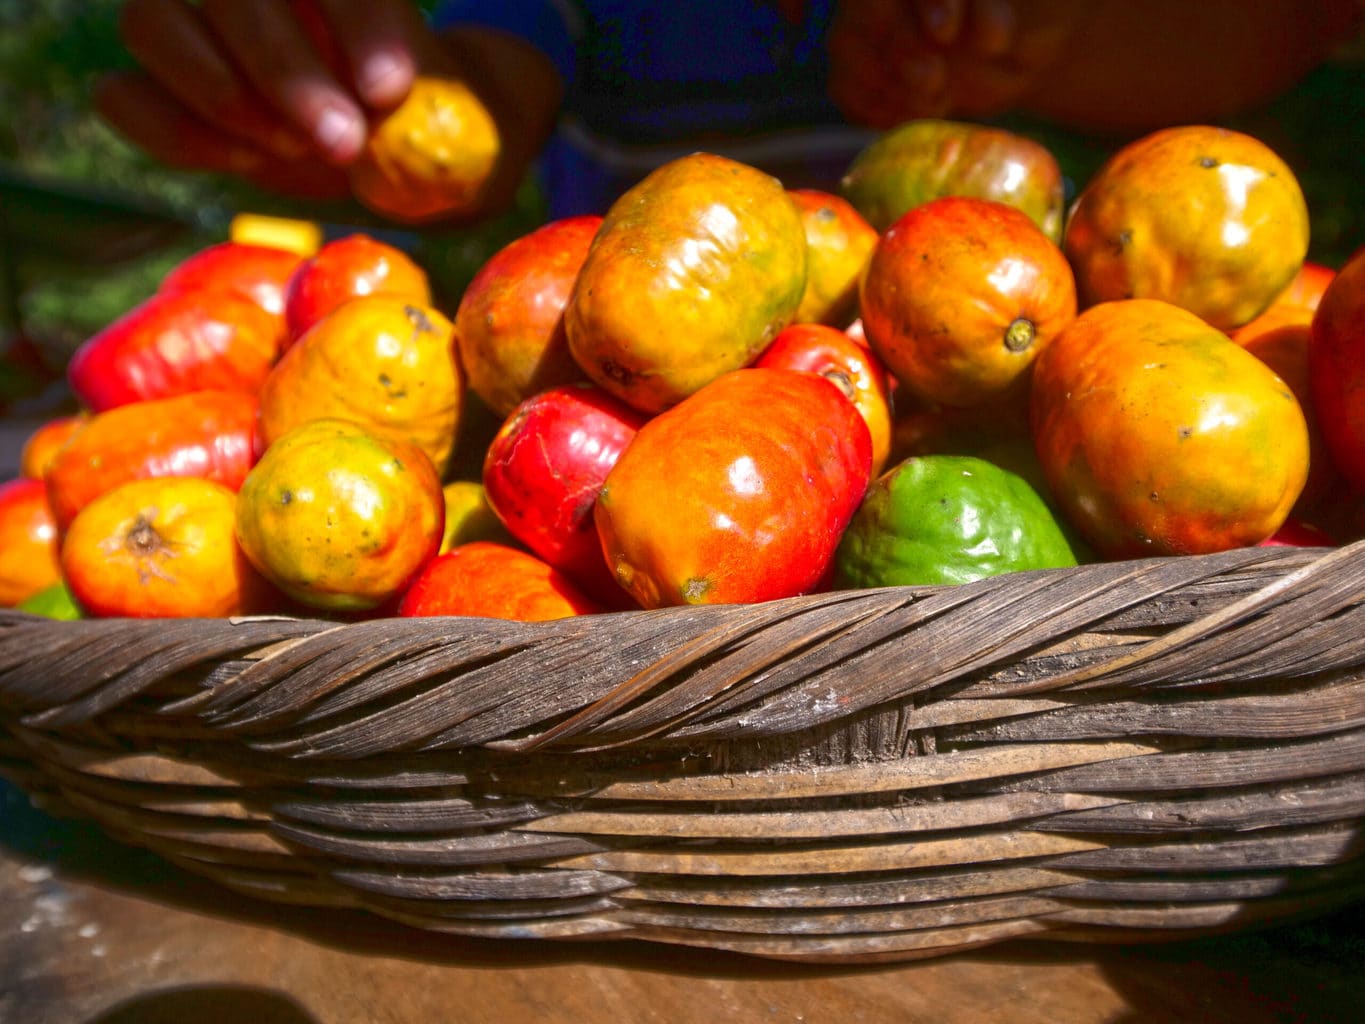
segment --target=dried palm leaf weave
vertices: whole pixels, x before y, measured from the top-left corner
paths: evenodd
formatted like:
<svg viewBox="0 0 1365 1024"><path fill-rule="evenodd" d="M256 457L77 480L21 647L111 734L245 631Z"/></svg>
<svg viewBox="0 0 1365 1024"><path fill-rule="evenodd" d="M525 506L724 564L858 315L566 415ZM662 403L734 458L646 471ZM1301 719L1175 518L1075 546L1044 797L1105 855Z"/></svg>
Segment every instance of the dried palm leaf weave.
<svg viewBox="0 0 1365 1024"><path fill-rule="evenodd" d="M339 622L301 619L52 621L0 612L0 770L55 809L93 819L115 836L238 891L271 901L353 908L434 931L503 938L631 937L803 960L872 961L933 956L1013 938L1143 941L1232 930L1336 909L1365 895L1365 542L1338 549L1256 549L1007 575L962 586L836 592L762 604L621 613L533 624L453 617Z"/></svg>

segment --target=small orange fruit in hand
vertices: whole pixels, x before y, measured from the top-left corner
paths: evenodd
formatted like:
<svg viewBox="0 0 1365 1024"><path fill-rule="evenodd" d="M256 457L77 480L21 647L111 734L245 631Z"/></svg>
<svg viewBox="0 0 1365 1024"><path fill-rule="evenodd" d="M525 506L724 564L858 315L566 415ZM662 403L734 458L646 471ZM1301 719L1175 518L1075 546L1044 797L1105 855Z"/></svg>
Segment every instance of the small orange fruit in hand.
<svg viewBox="0 0 1365 1024"><path fill-rule="evenodd" d="M862 326L870 345L900 383L927 401L956 406L969 406L1006 399L1017 388L1034 359L1076 315L1075 279L1061 251L1025 213L1003 203L967 197L948 197L913 208L883 233L872 255L861 289Z"/></svg>
<svg viewBox="0 0 1365 1024"><path fill-rule="evenodd" d="M359 200L373 211L404 221L417 222L467 214L478 208L481 196L494 174L503 147L500 132L493 115L467 83L457 78L421 74L415 79L406 100L372 127L365 149L349 171L352 188Z"/></svg>
<svg viewBox="0 0 1365 1024"><path fill-rule="evenodd" d="M1308 252L1309 224L1306 201L1294 173L1274 151L1252 136L1222 128L1196 125L1159 130L1129 144L1111 157L1079 193L1066 226L1063 246L1074 268L1082 305L1133 298L1158 299L1186 309L1224 331L1239 327L1266 309L1293 280Z"/></svg>
<svg viewBox="0 0 1365 1024"><path fill-rule="evenodd" d="M234 536L235 494L222 484L199 478L162 477L128 482L98 497L78 514L64 536L61 551L62 570L72 595L86 612L94 616L156 617L217 617L265 611L278 603L278 597L247 562Z"/></svg>
<svg viewBox="0 0 1365 1024"><path fill-rule="evenodd" d="M430 459L414 444L379 437L356 422L322 418L297 426L270 446L242 484L236 518L237 536L247 556L262 574L288 595L311 607L347 611L371 610L401 593L418 571L437 554L443 533L444 501L440 481Z"/></svg>
<svg viewBox="0 0 1365 1024"><path fill-rule="evenodd" d="M543 621L601 612L602 608L581 592L569 578L539 558L520 549L488 541L477 541L456 546L427 565L406 593L399 607L399 615L407 617L449 615L472 616L526 621Z"/></svg>
<svg viewBox="0 0 1365 1024"><path fill-rule="evenodd" d="M1103 558L1199 554L1257 544L1281 527L1305 484L1309 455L1308 431L1303 412L1289 387L1260 361L1192 313L1153 299L1103 303L1081 314L1036 360L1031 385L1031 422L1038 457L1053 499Z"/></svg>

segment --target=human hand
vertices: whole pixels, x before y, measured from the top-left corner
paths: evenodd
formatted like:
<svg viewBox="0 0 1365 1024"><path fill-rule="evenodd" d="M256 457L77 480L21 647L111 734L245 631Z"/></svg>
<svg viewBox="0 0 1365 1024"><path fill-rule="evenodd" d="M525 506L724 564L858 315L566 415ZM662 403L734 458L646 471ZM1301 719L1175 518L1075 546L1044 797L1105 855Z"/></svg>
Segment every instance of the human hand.
<svg viewBox="0 0 1365 1024"><path fill-rule="evenodd" d="M831 62L830 94L850 120L878 129L886 129L907 120L929 117L985 117L1011 110L1036 89L1048 70L1060 60L1085 11L1085 0L840 0L827 39Z"/></svg>
<svg viewBox="0 0 1365 1024"><path fill-rule="evenodd" d="M341 196L349 191L344 170L363 150L369 118L398 104L407 94L418 68L439 45L410 0L207 0L195 5L182 0L128 0L121 13L120 32L140 71L107 76L97 88L96 106L108 122L135 144L170 166L232 173L273 190L308 196Z"/></svg>

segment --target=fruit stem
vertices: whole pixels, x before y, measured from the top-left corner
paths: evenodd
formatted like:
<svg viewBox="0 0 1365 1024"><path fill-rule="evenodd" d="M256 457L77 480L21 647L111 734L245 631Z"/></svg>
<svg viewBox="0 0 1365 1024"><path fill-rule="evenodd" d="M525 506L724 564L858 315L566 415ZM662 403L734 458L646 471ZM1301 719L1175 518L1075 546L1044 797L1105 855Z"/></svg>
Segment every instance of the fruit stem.
<svg viewBox="0 0 1365 1024"><path fill-rule="evenodd" d="M1004 335L1004 344L1008 351L1015 352L1021 352L1030 347L1036 337L1036 329L1033 322L1023 317L1013 319L1007 328Z"/></svg>

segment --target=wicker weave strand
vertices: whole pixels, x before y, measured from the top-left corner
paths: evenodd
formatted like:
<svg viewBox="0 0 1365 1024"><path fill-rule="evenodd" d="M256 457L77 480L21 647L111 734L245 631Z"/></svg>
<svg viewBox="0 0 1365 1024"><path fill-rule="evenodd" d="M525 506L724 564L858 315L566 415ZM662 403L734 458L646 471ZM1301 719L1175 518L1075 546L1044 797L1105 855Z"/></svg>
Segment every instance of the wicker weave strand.
<svg viewBox="0 0 1365 1024"><path fill-rule="evenodd" d="M1255 549L1004 576L959 587L838 592L758 605L634 612L535 624L466 619L381 620L351 623L289 619L54 622L0 612L0 770L54 807L95 819L113 834L231 887L270 900L360 908L431 930L503 937L628 936L802 959L867 960L923 957L1016 937L1128 941L1225 930L1338 907L1365 891L1365 542L1334 550Z"/></svg>

